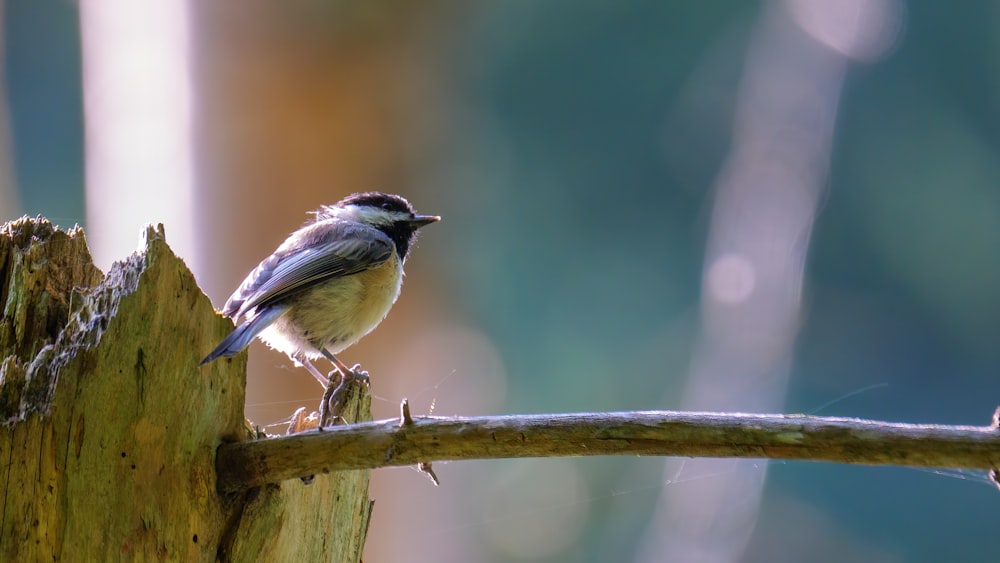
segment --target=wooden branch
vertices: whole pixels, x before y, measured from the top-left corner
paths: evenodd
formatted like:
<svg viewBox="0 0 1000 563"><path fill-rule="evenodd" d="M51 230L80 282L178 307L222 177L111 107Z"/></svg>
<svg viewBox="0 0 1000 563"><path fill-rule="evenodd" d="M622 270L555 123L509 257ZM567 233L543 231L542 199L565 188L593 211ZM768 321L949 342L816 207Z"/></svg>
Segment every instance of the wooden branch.
<svg viewBox="0 0 1000 563"><path fill-rule="evenodd" d="M357 424L272 439L220 445L217 455L218 484L223 491L235 491L311 474L351 469L406 465L438 460L605 455L646 455L700 457L734 457L806 460L859 464L989 469L1000 466L1000 431L995 424L983 427L906 424L855 419L807 416L655 411L528 415L462 418L416 417Z"/></svg>

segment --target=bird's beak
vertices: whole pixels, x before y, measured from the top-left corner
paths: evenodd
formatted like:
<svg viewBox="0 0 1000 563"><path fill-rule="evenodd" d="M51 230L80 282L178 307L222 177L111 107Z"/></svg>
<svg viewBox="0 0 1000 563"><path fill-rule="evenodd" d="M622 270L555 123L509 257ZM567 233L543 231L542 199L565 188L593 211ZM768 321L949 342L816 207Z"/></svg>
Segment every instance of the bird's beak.
<svg viewBox="0 0 1000 563"><path fill-rule="evenodd" d="M412 228L416 229L441 220L441 216L421 215L415 215L409 222Z"/></svg>

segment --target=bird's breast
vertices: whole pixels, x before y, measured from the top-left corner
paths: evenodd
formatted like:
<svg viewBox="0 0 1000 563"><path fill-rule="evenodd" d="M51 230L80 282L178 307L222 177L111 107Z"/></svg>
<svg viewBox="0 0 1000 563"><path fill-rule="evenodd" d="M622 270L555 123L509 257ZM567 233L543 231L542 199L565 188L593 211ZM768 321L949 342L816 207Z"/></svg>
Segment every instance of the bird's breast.
<svg viewBox="0 0 1000 563"><path fill-rule="evenodd" d="M372 330L383 320L399 295L402 281L402 268L394 252L392 257L378 267L348 276L332 279L312 287L296 296L284 318L285 324L314 346L325 346L330 352L335 354L355 343Z"/></svg>
<svg viewBox="0 0 1000 563"><path fill-rule="evenodd" d="M400 294L403 271L394 251L392 257L381 266L358 274L362 296L354 306L353 316L357 321L359 327L365 327L359 338L373 329L383 320Z"/></svg>

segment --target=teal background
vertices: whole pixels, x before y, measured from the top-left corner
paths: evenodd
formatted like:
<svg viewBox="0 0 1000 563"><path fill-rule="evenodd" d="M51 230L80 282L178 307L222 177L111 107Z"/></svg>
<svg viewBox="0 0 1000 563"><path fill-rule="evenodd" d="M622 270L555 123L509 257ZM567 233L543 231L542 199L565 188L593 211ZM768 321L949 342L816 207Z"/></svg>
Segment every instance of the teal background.
<svg viewBox="0 0 1000 563"><path fill-rule="evenodd" d="M704 122L669 114L683 87L707 52L729 62L733 88L739 79L746 41L762 6L752 2L643 2L616 4L560 1L436 5L455 16L441 19L436 74L456 102L444 143L408 191L419 193L420 207L445 216L448 224L417 252L459 315L480 327L493 340L509 374L504 413L673 408L691 357L697 326L702 260L713 183L728 149L733 100L715 99L714 121ZM851 64L841 102L827 188L810 243L805 289L805 315L794 356L785 412L806 414L834 400L819 413L921 423L986 424L1000 400L1000 106L1000 3L907 2L904 35L892 55L871 64ZM770 469L756 535L745 561L797 560L803 553L759 540L787 499L809 506L845 539L815 546L818 562L855 556L874 561L991 561L1000 553L1000 537L993 522L1000 498L983 474L775 462ZM5 74L20 210L0 210L4 221L22 213L45 215L62 224L83 223L83 146L79 32L72 2L5 2L4 37ZM654 459L575 459L590 485L585 533L572 546L539 561L628 561L663 486L662 461ZM624 474L635 484L622 494L609 492ZM484 546L482 560L513 560ZM795 544L796 528L774 531Z"/></svg>

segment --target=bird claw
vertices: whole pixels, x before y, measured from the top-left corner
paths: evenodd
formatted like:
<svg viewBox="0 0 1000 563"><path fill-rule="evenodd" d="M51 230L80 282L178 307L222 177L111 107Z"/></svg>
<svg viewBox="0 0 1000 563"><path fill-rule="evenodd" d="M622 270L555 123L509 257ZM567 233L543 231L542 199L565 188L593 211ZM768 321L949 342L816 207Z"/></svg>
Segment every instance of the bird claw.
<svg viewBox="0 0 1000 563"><path fill-rule="evenodd" d="M366 384L370 385L370 379L369 372L361 368L361 364L355 364L346 374L342 374L340 369L336 368L327 373L327 378L329 382L336 382L335 386L340 385L358 380L362 381Z"/></svg>
<svg viewBox="0 0 1000 563"><path fill-rule="evenodd" d="M361 364L355 364L346 375L337 370L330 372L330 383L328 384L320 403L320 420L319 429L336 424L342 417L350 387L356 381L362 381L366 386L370 386L370 380L369 373L361 368ZM333 375L337 374L336 380Z"/></svg>
<svg viewBox="0 0 1000 563"><path fill-rule="evenodd" d="M351 369L351 380L358 380L362 381L370 386L370 381L369 372L361 368L361 364L355 364Z"/></svg>

